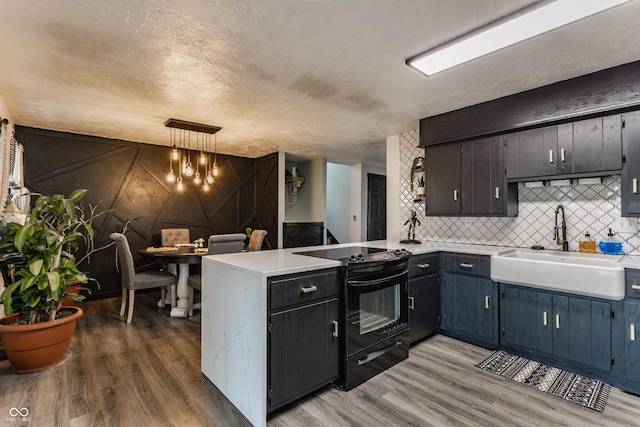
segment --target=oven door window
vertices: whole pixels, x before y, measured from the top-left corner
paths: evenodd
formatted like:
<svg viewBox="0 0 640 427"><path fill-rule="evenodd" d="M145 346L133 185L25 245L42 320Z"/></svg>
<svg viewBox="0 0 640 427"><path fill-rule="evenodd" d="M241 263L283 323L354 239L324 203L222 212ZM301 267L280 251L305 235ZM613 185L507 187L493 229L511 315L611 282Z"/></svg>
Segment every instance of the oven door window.
<svg viewBox="0 0 640 427"><path fill-rule="evenodd" d="M373 291L359 294L359 320L360 334L363 335L372 332L396 322L400 319L400 284Z"/></svg>

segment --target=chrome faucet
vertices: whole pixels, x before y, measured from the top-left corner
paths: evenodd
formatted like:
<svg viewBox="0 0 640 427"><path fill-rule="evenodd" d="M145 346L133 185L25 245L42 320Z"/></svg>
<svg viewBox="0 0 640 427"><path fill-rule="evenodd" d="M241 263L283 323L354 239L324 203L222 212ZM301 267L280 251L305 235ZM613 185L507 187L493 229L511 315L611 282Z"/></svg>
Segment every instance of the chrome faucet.
<svg viewBox="0 0 640 427"><path fill-rule="evenodd" d="M555 210L555 217L554 238L558 246L562 245L562 251L568 251L567 231L566 224L565 215L565 211L563 205L559 204ZM561 210L562 215L561 220L561 224L562 225L558 226L558 214ZM561 229L561 235L559 234Z"/></svg>

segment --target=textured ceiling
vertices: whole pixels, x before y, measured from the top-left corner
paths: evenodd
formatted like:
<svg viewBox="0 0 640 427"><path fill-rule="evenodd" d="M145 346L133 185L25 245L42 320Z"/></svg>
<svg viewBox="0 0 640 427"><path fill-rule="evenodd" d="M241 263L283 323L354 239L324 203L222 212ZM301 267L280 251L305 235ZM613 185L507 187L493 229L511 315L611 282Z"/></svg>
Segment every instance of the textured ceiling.
<svg viewBox="0 0 640 427"><path fill-rule="evenodd" d="M255 157L281 150L300 158L324 157L335 163L385 165L385 137L418 128L418 119L640 59L640 38L637 31L640 14L639 0L428 78L405 66L405 59L530 4L532 0L359 0L355 1L229 0L30 0L26 1L0 0L0 94L15 124L155 144L169 144L169 132L163 124L169 117L219 126L218 148L221 153Z"/></svg>

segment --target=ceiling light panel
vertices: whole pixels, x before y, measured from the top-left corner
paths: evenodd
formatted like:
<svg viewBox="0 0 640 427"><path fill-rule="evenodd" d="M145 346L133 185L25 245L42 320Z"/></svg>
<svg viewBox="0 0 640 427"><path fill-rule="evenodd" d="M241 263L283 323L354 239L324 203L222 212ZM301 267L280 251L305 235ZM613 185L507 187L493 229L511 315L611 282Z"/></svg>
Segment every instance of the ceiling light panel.
<svg viewBox="0 0 640 427"><path fill-rule="evenodd" d="M587 17L627 2L631 0L557 0L552 2L544 2L539 6L534 4L534 9L529 8L499 20L485 28L480 29L452 41L443 46L435 48L407 60L408 65L428 76L480 57Z"/></svg>

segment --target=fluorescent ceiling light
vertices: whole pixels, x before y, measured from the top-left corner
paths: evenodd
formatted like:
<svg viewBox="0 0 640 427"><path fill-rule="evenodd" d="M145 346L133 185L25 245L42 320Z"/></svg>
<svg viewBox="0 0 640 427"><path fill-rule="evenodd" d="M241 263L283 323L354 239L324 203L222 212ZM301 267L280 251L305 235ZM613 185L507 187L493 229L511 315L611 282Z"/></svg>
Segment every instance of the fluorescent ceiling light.
<svg viewBox="0 0 640 427"><path fill-rule="evenodd" d="M541 7L535 4L530 8L525 9L444 45L430 50L407 60L407 64L428 76L493 52L552 30L619 5L631 0L558 0L551 2L543 2Z"/></svg>

